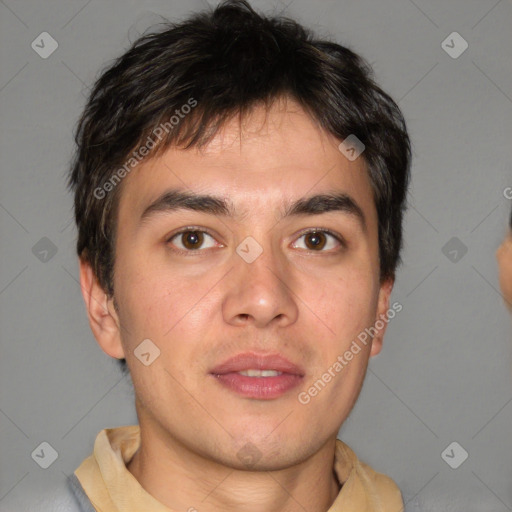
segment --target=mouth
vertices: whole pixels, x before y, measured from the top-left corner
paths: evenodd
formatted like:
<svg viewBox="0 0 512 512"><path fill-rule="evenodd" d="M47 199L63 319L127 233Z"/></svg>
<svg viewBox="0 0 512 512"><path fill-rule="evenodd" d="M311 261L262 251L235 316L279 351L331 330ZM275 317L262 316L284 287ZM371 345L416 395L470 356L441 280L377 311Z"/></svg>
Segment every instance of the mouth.
<svg viewBox="0 0 512 512"><path fill-rule="evenodd" d="M278 354L267 355L254 353L241 353L227 360L212 369L210 373L224 388L244 397L263 400L268 400L278 398L302 383L305 374L304 369Z"/></svg>

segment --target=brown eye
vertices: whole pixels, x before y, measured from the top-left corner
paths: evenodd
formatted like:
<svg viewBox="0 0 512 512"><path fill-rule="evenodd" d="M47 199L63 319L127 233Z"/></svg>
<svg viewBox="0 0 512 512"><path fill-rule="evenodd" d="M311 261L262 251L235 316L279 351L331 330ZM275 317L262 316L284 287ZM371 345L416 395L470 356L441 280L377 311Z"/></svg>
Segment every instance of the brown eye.
<svg viewBox="0 0 512 512"><path fill-rule="evenodd" d="M304 239L302 246L296 242L294 247L316 252L328 252L330 249L334 249L338 246L344 247L343 239L339 236L325 230L312 230L302 234L298 240Z"/></svg>
<svg viewBox="0 0 512 512"><path fill-rule="evenodd" d="M167 241L177 248L184 251L196 251L200 249L210 248L215 246L215 239L205 231L188 229L175 234ZM210 244L204 247L205 242L209 239L211 240Z"/></svg>
<svg viewBox="0 0 512 512"><path fill-rule="evenodd" d="M313 232L305 234L305 240L306 246L310 249L321 249L325 246L326 242L326 238L324 233L318 232Z"/></svg>
<svg viewBox="0 0 512 512"><path fill-rule="evenodd" d="M189 231L181 234L181 239L183 246L187 249L196 249L201 246L204 238L203 233L196 231Z"/></svg>

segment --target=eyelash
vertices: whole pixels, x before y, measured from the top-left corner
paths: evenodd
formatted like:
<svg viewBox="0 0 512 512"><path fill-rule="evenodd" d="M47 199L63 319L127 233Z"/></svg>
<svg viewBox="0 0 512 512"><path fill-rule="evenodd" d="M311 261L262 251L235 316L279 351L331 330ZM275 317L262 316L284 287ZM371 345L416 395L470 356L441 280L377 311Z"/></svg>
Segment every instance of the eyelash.
<svg viewBox="0 0 512 512"><path fill-rule="evenodd" d="M332 237L340 244L341 248L346 248L346 242L340 235L328 229L318 228L310 228L299 233L297 240L306 235L313 233L322 233ZM215 239L214 235L206 229L193 226L189 226L171 235L166 241L167 244L171 244L172 240L179 236L189 232L198 232L206 234ZM193 255L199 253L204 253L206 249L186 250L176 248L172 248L173 251L184 255ZM321 253L324 252L329 254L333 252L332 250L326 251L322 250L316 251L312 249L309 250L305 249L300 249L304 251ZM336 249L333 253L337 253Z"/></svg>

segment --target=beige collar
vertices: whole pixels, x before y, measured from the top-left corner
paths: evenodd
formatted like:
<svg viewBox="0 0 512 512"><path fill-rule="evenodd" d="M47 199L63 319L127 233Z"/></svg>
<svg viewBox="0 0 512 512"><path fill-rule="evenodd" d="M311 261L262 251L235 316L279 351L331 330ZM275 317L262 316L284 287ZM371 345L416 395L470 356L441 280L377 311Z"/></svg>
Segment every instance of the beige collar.
<svg viewBox="0 0 512 512"><path fill-rule="evenodd" d="M103 429L96 437L93 454L84 460L75 473L87 495L96 509L102 512L173 512L144 490L140 484L126 467L140 445L140 429L138 425ZM334 470L342 487L340 492L331 507L325 512L403 512L403 503L400 491L394 482L387 476L376 472L364 463L360 462L353 451L340 440L336 440Z"/></svg>

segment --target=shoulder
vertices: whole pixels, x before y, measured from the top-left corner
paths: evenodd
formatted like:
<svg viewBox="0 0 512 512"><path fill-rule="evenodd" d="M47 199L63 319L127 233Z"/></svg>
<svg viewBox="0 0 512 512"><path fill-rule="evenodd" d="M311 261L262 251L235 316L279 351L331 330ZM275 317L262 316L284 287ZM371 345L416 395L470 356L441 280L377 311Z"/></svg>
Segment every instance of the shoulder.
<svg viewBox="0 0 512 512"><path fill-rule="evenodd" d="M4 499L0 505L0 511L10 512L14 511L33 512L97 512L85 494L74 474L66 477L62 475L58 478L45 476L35 479L31 479L24 488L23 492L12 493Z"/></svg>

